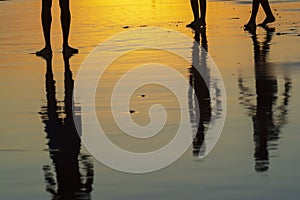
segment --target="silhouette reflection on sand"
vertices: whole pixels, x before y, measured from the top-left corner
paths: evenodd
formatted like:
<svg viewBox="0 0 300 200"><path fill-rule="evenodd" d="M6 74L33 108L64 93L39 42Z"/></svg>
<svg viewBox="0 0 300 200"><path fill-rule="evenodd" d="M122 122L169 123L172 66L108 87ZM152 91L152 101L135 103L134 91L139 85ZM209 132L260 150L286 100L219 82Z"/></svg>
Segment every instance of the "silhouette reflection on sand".
<svg viewBox="0 0 300 200"><path fill-rule="evenodd" d="M79 124L81 119L80 112L80 107L72 105L72 95L74 82L70 68L69 60L70 56L64 54L64 63L65 67L64 78L65 92L64 105L60 106L56 98L56 88L52 70L52 55L42 57L46 60L46 91L47 105L42 107L40 112L42 120L45 125L46 136L48 143L50 157L53 161L53 165L45 165L43 169L45 177L46 187L47 191L52 194L52 199L91 199L91 194L94 174L92 161L89 155L82 154L80 153L81 141L75 127L74 120ZM73 112L75 112L75 120L73 117ZM81 134L81 130L77 131ZM74 111L71 107L74 106Z"/></svg>
<svg viewBox="0 0 300 200"><path fill-rule="evenodd" d="M199 28L195 30L194 42L193 46L192 57L193 59L191 68L189 68L189 81L191 86L191 90L189 92L189 100L190 118L192 127L195 133L193 141L193 156L197 157L205 154L205 133L211 120L211 100L209 88L205 83L209 83L209 71L208 67L206 63L207 49L208 51L206 32L206 27L202 28ZM199 71L204 72L206 76L203 78ZM199 43L201 37L201 47ZM198 101L198 107L196 102L194 101Z"/></svg>
<svg viewBox="0 0 300 200"><path fill-rule="evenodd" d="M240 90L240 102L247 110L249 115L252 119L253 127L253 136L255 147L254 153L255 165L255 170L258 172L264 172L268 171L270 162L270 150L274 150L278 149L278 141L280 137L282 126L287 123L288 107L290 97L291 79L286 75L284 78L283 94L279 94L279 87L276 72L273 72L273 67L272 63L268 62L268 57L270 49L270 45L272 37L276 29L272 28L264 27L265 35L263 42L259 42L256 30L250 32L253 43L254 51L254 58L255 88L256 94L252 93L250 87L246 86L244 79L241 76L238 81L238 86ZM256 103L252 103L252 98L256 96Z"/></svg>

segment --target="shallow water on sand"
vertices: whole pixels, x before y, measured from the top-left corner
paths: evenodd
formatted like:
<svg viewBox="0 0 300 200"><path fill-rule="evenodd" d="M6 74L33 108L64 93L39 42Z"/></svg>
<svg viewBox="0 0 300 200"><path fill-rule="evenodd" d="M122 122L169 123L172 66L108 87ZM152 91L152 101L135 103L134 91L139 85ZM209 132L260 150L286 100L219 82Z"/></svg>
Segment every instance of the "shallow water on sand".
<svg viewBox="0 0 300 200"><path fill-rule="evenodd" d="M184 0L113 1L95 0L82 1L74 0L71 4L73 17L70 39L72 45L79 48L80 54L64 60L61 54L61 39L58 3L54 0L52 38L54 54L52 60L39 58L32 54L43 46L40 19L40 1L15 1L0 1L1 10L0 15L0 87L1 95L0 102L1 120L0 133L1 183L0 192L2 199L51 199L57 195L58 189L71 193L73 188L79 187L81 190L76 199L181 199L185 198L224 199L298 199L300 158L297 153L299 138L298 103L300 99L300 63L299 56L300 32L299 3L271 4L278 20L268 29L258 28L256 36L242 30L242 26L249 17L250 5L235 4L228 2L208 2L207 34L208 52L220 70L225 84L227 96L227 113L225 125L220 139L210 155L203 160L197 159L197 143L190 147L184 155L171 166L159 171L148 174L136 175L121 173L106 167L90 156L76 136L72 121L70 96L78 69L90 51L98 44L111 36L124 30L148 26L167 28L181 32L193 39L194 33L184 27L192 18L189 4ZM144 125L149 121L146 109L138 103L140 93L147 93L147 105L156 102L156 97L171 110L171 114L167 130L176 129L179 111L171 94L161 88L145 87L132 96L132 104L139 112L134 116L137 123ZM122 134L115 129L109 117L103 115L97 118L103 121L111 133L111 139L123 147L128 147L130 143L122 139ZM197 78L189 65L180 65L169 60L191 83ZM149 146L137 145L135 151L142 152L161 146L171 137L166 133L166 137ZM96 106L100 115L107 110L105 101L101 103L101 90L97 94L100 100ZM111 86L110 80L116 77L120 71L112 70L105 84ZM126 47L127 41L121 40L118 42ZM80 116L80 108L76 107L76 111ZM260 15L258 20L262 20L264 15ZM190 45L191 56L193 42ZM134 54L132 60L138 59Z"/></svg>

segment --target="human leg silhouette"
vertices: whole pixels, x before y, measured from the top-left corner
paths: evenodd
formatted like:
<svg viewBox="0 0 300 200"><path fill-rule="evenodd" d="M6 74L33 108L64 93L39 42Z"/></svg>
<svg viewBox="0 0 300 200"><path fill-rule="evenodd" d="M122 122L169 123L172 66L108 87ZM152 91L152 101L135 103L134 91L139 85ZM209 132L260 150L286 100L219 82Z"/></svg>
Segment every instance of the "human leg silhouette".
<svg viewBox="0 0 300 200"><path fill-rule="evenodd" d="M271 10L268 0L253 0L252 5L252 10L250 19L246 25L244 25L244 28L248 30L252 30L256 28L256 19L259 8L259 4L261 4L266 15L266 17L264 21L260 24L258 25L263 26L264 26L275 21L275 18Z"/></svg>
<svg viewBox="0 0 300 200"><path fill-rule="evenodd" d="M266 26L269 23L271 23L275 21L276 20L271 10L268 0L261 0L261 4L266 15L266 17L264 21L260 24L258 25L262 26Z"/></svg>
<svg viewBox="0 0 300 200"><path fill-rule="evenodd" d="M190 3L192 8L194 19L191 23L187 24L186 27L195 29L197 25L197 23L199 20L199 7L198 0L190 0Z"/></svg>
<svg viewBox="0 0 300 200"><path fill-rule="evenodd" d="M68 42L70 29L71 17L69 2L69 0L59 0L59 2L61 13L60 20L61 18L61 24L63 35L63 53L72 54L78 53L78 49L77 49L70 47Z"/></svg>
<svg viewBox="0 0 300 200"><path fill-rule="evenodd" d="M199 18L199 5L198 0L190 0L191 5L193 13L194 19L194 21L197 21Z"/></svg>
<svg viewBox="0 0 300 200"><path fill-rule="evenodd" d="M256 27L256 19L259 8L260 0L253 0L252 4L252 8L251 15L250 19L246 25L244 25L244 28L248 30L255 29Z"/></svg>
<svg viewBox="0 0 300 200"><path fill-rule="evenodd" d="M191 28L195 29L198 26L205 26L206 24L206 0L190 0L190 3L192 8L194 19L195 20L188 24L185 26ZM200 3L200 9L201 17L200 19L199 8L199 1Z"/></svg>
<svg viewBox="0 0 300 200"><path fill-rule="evenodd" d="M200 6L201 16L200 20L201 19L200 23L202 23L199 25L204 26L206 25L206 6L207 8L206 4L206 0L200 0Z"/></svg>
<svg viewBox="0 0 300 200"><path fill-rule="evenodd" d="M52 16L51 14L52 0L42 0L42 10L41 14L43 31L45 43L45 47L39 51L36 52L36 55L39 56L48 55L52 54L50 35L51 29ZM69 46L68 42L70 29L71 17L69 5L69 0L59 0L59 2L61 13L61 24L63 36L63 53L70 54L74 54L78 53L78 49L73 48Z"/></svg>
<svg viewBox="0 0 300 200"><path fill-rule="evenodd" d="M51 10L52 4L52 0L42 0L42 7L41 18L42 22L43 32L45 43L45 47L39 51L36 52L36 55L39 56L48 55L52 54L51 44L50 35L52 19Z"/></svg>

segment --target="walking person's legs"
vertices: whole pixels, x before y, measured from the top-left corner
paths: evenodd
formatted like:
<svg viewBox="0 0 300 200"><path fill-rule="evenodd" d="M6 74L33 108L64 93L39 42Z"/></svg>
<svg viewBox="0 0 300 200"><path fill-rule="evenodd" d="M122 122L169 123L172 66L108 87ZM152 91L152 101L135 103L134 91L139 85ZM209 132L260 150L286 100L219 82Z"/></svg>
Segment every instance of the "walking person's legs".
<svg viewBox="0 0 300 200"><path fill-rule="evenodd" d="M256 19L259 8L259 6L260 0L253 0L252 5L251 17L250 18L247 24L243 26L245 27L243 28L250 30L256 28Z"/></svg>
<svg viewBox="0 0 300 200"><path fill-rule="evenodd" d="M252 30L256 28L256 19L259 8L259 4L261 4L266 15L266 17L264 21L258 26L265 26L269 23L271 23L275 21L275 18L271 10L268 0L253 0L252 6L252 10L250 19L246 25L244 25L244 28L248 30Z"/></svg>
<svg viewBox="0 0 300 200"><path fill-rule="evenodd" d="M260 0L260 2L266 15L266 17L264 21L260 24L258 25L262 26L266 26L269 23L271 23L275 21L275 18L271 10L268 0Z"/></svg>

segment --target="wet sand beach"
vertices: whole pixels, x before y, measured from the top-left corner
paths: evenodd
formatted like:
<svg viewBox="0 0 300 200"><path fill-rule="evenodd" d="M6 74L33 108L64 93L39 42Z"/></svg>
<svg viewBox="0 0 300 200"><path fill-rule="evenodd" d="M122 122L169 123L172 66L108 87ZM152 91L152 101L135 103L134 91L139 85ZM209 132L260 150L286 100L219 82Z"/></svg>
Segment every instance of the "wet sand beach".
<svg viewBox="0 0 300 200"><path fill-rule="evenodd" d="M300 40L300 2L270 2L274 14L277 20L266 28L258 27L255 34L243 30L243 26L250 18L251 2L240 1L208 2L206 31L200 40L206 36L207 42L204 47L217 66L222 76L226 90L227 100L226 120L220 139L211 153L203 160L199 159L200 147L203 142L203 135L198 135L191 146L180 159L167 168L147 174L132 175L116 171L105 166L92 157L78 138L73 124L72 107L72 91L78 70L91 51L100 43L121 32L146 27L159 27L183 33L194 41L194 31L185 27L193 18L188 0L151 0L139 1L131 0L109 1L101 0L71 1L72 22L70 36L70 45L79 48L79 54L71 57L62 57L62 38L59 17L59 8L58 1L53 1L52 43L53 57L39 58L33 54L44 46L40 17L41 1L25 0L0 1L0 90L1 94L0 101L1 120L0 133L0 151L1 165L0 194L2 199L53 199L60 195L58 188L65 192L65 199L169 199L197 198L210 199L298 199L300 158L298 154L299 133L300 68L299 50ZM169 133L178 127L179 114L178 103L170 91L154 86L141 88L134 93L131 104L132 110L126 110L139 125L146 125L149 121L147 109L152 103L161 103L167 107L169 116L166 130L162 131L163 137L157 138L149 145L127 140L111 120L107 89L113 87L114 81L133 64L140 63L139 56L147 53L158 59L164 58L189 81L196 92L203 89L198 82L199 78L191 65L173 60L170 54L149 51L133 54L113 66L99 85L103 84L104 88L96 90L96 107L99 121L103 123L111 139L121 147L135 152L146 152L162 146L172 137ZM217 105L213 104L207 107L205 99L199 107L209 110L209 114L203 112L200 121L204 124L195 133L202 132L213 117L218 115ZM186 111L193 110L193 95L204 98L196 94L186 94ZM128 40L120 38L117 45L126 47ZM261 9L256 22L263 22L264 16ZM191 131L193 131L193 114L189 113ZM80 106L75 104L75 111L80 116ZM179 41L173 41L172 45L182 47ZM193 42L188 49L192 58ZM68 132L67 137L57 134L61 132ZM217 96L212 93L211 99L217 101ZM145 100L146 104L140 104L141 99ZM165 77L167 81L172 81L171 77ZM60 148L67 154L59 153ZM163 44L162 38L158 43Z"/></svg>

